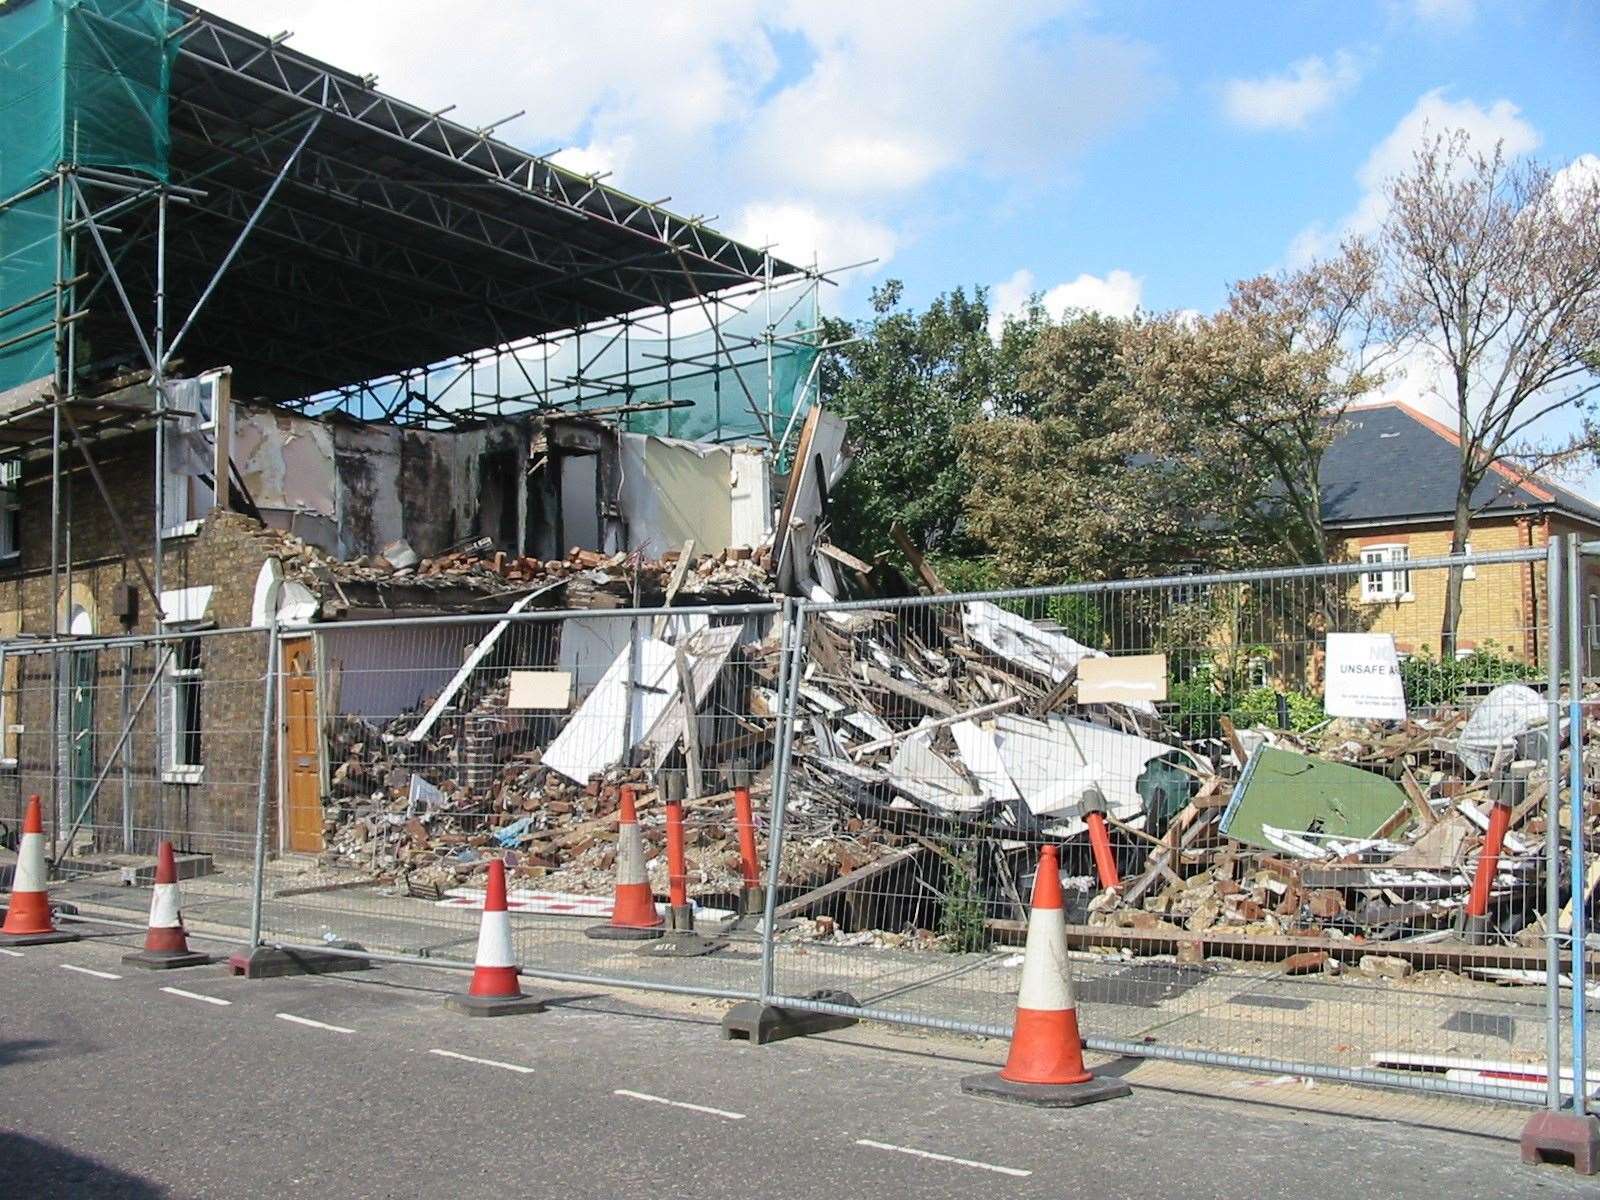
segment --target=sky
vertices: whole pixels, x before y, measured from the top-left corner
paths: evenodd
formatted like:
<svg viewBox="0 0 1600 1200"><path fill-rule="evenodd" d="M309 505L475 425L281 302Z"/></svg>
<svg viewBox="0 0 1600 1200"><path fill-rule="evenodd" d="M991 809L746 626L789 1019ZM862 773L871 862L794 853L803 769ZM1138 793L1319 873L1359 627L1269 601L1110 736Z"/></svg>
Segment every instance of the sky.
<svg viewBox="0 0 1600 1200"><path fill-rule="evenodd" d="M1015 0L808 0L616 0L209 0L205 6L262 32L293 31L291 45L351 70L377 73L380 88L478 127L526 110L495 130L499 137L647 198L805 263L845 268L824 304L844 317L865 313L873 285L897 277L917 306L952 286L986 286L999 311L1020 309L1037 292L1053 312L1076 306L1114 313L1218 308L1233 280L1302 263L1382 221L1382 185L1433 131L1462 127L1479 143L1577 170L1600 170L1600 5L1591 0L1204 0ZM1423 380L1392 392L1430 406Z"/></svg>

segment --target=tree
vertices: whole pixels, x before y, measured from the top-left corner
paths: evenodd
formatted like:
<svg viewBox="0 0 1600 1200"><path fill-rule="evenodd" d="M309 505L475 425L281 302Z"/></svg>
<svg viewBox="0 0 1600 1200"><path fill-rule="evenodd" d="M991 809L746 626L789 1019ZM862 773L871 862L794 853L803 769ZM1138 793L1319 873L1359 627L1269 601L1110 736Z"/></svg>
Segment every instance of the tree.
<svg viewBox="0 0 1600 1200"><path fill-rule="evenodd" d="M964 554L973 548L962 522L962 502L970 483L961 459L958 429L991 411L1018 403L1020 360L1043 316L1036 314L1008 322L999 341L989 335L990 314L985 289L956 289L938 297L921 313L902 308L903 286L891 280L872 292L873 317L855 324L832 320L824 331L828 342L856 338L825 360L822 383L829 407L850 421L849 441L857 459L842 479L830 507L833 539L860 555L869 555L891 547L890 525L898 520L919 546L946 554Z"/></svg>
<svg viewBox="0 0 1600 1200"><path fill-rule="evenodd" d="M1396 350L1377 335L1382 327L1374 291L1378 260L1372 245L1353 239L1334 257L1300 269L1243 280L1232 287L1226 307L1214 316L1170 318L1133 329L1125 354L1132 387L1151 398L1170 394L1181 398L1191 416L1242 444L1248 476L1269 478L1259 502L1243 507L1238 541L1289 563L1328 562L1331 548L1322 522L1320 475L1324 452L1337 436L1340 420L1349 406L1381 382L1383 368Z"/></svg>
<svg viewBox="0 0 1600 1200"><path fill-rule="evenodd" d="M1395 341L1425 350L1444 369L1440 397L1452 411L1460 449L1451 552L1462 553L1468 543L1475 495L1496 465L1511 462L1523 470L1542 470L1588 450L1587 435L1550 436L1540 424L1562 410L1579 417L1591 408L1599 383L1591 357L1600 341L1600 175L1573 170L1556 176L1538 162L1508 162L1499 146L1489 155L1474 150L1464 131L1438 135L1415 155L1412 169L1389 185L1390 212L1380 238L1385 302L1399 333ZM1452 657L1461 611L1461 571L1451 571L1441 629L1442 655Z"/></svg>
<svg viewBox="0 0 1600 1200"><path fill-rule="evenodd" d="M1132 366L1182 332L1178 317L1118 319L1083 312L1041 330L1033 340L1019 381L1024 399L1005 413L962 428L963 462L973 481L967 499L968 529L993 549L1002 578L1011 583L1032 584L1155 573L1197 560L1219 563L1234 560L1238 535L1266 484L1236 431L1216 428L1200 415L1182 388L1146 384Z"/></svg>

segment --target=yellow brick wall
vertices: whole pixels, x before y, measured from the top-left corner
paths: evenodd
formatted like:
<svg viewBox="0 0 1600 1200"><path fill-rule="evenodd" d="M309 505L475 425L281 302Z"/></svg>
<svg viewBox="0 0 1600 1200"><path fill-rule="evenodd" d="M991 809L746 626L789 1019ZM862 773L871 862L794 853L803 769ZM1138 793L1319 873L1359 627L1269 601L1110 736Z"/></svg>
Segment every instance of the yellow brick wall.
<svg viewBox="0 0 1600 1200"><path fill-rule="evenodd" d="M1499 652L1523 658L1543 654L1535 626L1545 623L1544 565L1518 563L1477 566L1462 585L1462 614L1458 629L1458 649L1475 649L1493 643ZM1401 653L1438 653L1448 571L1412 570L1410 599L1362 601L1360 576L1352 576L1348 599L1352 628L1393 634ZM1449 554L1452 535L1447 524L1432 526L1398 526L1388 530L1369 529L1348 537L1343 546L1347 560L1358 561L1362 550L1378 545L1406 544L1412 561ZM1546 545L1546 525L1541 517L1519 526L1513 517L1474 522L1470 542L1473 553L1525 548ZM1533 604L1529 604L1529 586L1534 587Z"/></svg>

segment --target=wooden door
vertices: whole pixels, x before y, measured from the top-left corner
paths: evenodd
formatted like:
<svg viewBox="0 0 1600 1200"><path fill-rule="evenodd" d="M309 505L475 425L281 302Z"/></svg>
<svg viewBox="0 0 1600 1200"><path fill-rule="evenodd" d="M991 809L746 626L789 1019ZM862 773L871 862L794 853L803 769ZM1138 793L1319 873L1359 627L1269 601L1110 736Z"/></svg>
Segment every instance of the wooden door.
<svg viewBox="0 0 1600 1200"><path fill-rule="evenodd" d="M285 639L282 645L283 671L283 725L285 733L285 772L284 807L288 851L302 853L319 853L322 849L323 816L313 641L308 637Z"/></svg>

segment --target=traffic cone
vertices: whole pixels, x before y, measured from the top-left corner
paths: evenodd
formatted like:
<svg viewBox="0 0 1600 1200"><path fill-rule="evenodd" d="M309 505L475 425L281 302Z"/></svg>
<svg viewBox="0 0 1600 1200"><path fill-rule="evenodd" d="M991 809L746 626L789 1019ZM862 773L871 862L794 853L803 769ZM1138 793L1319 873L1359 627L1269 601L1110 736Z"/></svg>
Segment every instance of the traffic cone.
<svg viewBox="0 0 1600 1200"><path fill-rule="evenodd" d="M0 945L10 946L39 944L79 940L79 935L58 930L54 925L46 884L48 875L40 798L34 794L28 801L8 905L4 921L0 926Z"/></svg>
<svg viewBox="0 0 1600 1200"><path fill-rule="evenodd" d="M173 848L170 840L163 840L159 846L147 934L143 950L123 956L123 963L147 969L171 969L208 964L212 956L190 950L181 916L179 887Z"/></svg>
<svg viewBox="0 0 1600 1200"><path fill-rule="evenodd" d="M640 940L662 937L665 925L664 918L657 912L645 870L643 838L637 821L633 787L625 784L621 789L613 914L608 924L588 927L585 931L588 936L601 939Z"/></svg>
<svg viewBox="0 0 1600 1200"><path fill-rule="evenodd" d="M1122 1080L1096 1078L1085 1068L1072 983L1068 967L1064 912L1057 849L1051 844L1043 848L1035 880L1017 1008L1007 1063L1001 1071L962 1079L962 1092L1046 1107L1071 1107L1129 1095L1132 1089Z"/></svg>
<svg viewBox="0 0 1600 1200"><path fill-rule="evenodd" d="M492 859L489 864L487 887L472 980L467 994L450 996L445 1002L447 1007L470 1016L495 1016L545 1011L544 1001L521 992L511 938L504 866L502 860Z"/></svg>

